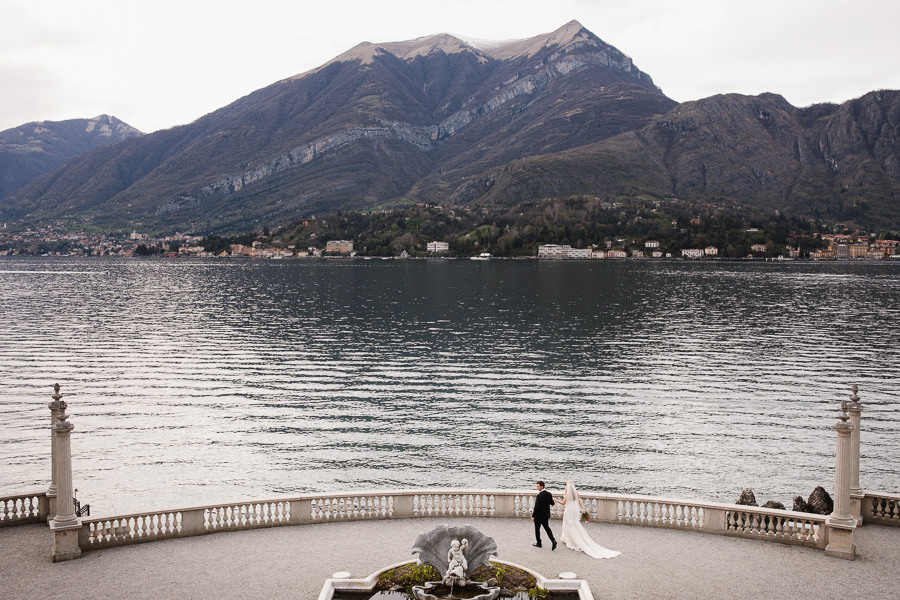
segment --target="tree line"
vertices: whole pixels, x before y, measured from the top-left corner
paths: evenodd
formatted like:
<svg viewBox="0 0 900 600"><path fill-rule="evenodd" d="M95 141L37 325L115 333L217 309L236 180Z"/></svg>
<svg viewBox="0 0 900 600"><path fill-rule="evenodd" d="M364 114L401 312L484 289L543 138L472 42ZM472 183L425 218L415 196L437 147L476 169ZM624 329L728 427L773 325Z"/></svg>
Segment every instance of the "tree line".
<svg viewBox="0 0 900 600"><path fill-rule="evenodd" d="M719 205L650 199L626 201L574 195L570 198L503 206L448 206L418 205L375 211L343 211L294 221L257 238L266 244L283 248L323 248L328 240L351 240L358 254L372 256L397 256L404 252L411 256L427 256L427 243L434 241L448 242L451 255L465 257L487 252L499 257L536 256L538 246L545 244L565 244L579 249L595 246L625 250L643 250L646 241L658 241L660 251L679 257L682 249L716 247L723 258L741 258L750 254L752 245L764 245L768 255L785 254L787 248L800 248L801 257L828 244L819 234L851 232L845 226L777 214L748 217L735 208L726 209ZM232 238L210 236L223 242ZM884 231L880 237L897 235Z"/></svg>

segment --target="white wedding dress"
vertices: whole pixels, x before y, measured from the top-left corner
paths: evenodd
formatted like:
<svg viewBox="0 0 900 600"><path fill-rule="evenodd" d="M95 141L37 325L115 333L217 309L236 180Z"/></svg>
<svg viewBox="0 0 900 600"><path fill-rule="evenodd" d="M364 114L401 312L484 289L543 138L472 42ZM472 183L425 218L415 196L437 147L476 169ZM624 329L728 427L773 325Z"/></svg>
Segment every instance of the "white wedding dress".
<svg viewBox="0 0 900 600"><path fill-rule="evenodd" d="M618 556L621 552L608 549L594 542L585 529L581 522L582 506L573 482L569 481L567 484L564 498L565 504L561 540L569 549L580 551L594 558L610 558Z"/></svg>

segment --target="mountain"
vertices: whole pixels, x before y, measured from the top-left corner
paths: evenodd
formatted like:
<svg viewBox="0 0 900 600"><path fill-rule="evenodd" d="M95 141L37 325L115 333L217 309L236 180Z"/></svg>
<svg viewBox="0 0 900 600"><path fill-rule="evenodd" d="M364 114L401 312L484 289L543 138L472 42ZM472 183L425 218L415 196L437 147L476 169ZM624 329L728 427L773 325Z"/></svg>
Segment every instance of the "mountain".
<svg viewBox="0 0 900 600"><path fill-rule="evenodd" d="M0 132L0 200L38 177L47 173L70 158L98 147L142 134L141 132L118 119L107 114L90 119L34 122Z"/></svg>
<svg viewBox="0 0 900 600"><path fill-rule="evenodd" d="M749 96L727 94L681 104L661 118L638 129L599 142L563 152L518 161L484 174L477 183L482 201L505 203L516 202L525 189L547 196L592 193L647 194L652 196L701 200L760 214L781 213L851 222L884 229L900 229L900 91L878 91L840 105L822 104L798 109L776 94Z"/></svg>
<svg viewBox="0 0 900 600"><path fill-rule="evenodd" d="M456 193L460 182L485 170L524 157L562 151L642 127L675 106L629 58L573 21L552 33L525 40L477 46L446 34L387 44L362 43L320 67L265 87L188 125L130 139L80 155L1 203L0 214L5 220L48 218L78 219L104 225L142 223L145 228L159 230L174 228L238 229L259 224L276 224L301 215L350 208L364 208L406 198L439 202L463 201Z"/></svg>
<svg viewBox="0 0 900 600"><path fill-rule="evenodd" d="M128 139L78 155L4 200L0 198L0 220L21 224L50 218L111 228L224 232L278 225L302 216L415 202L450 204L509 204L582 194L607 197L642 195L657 199L695 201L757 214L781 213L851 223L868 228L900 229L900 92L883 90L843 103L796 108L775 93L752 96L726 94L679 104L670 99L628 57L573 21L549 34L507 43L473 43L445 34L385 44L362 43L317 68L267 86L187 125Z"/></svg>

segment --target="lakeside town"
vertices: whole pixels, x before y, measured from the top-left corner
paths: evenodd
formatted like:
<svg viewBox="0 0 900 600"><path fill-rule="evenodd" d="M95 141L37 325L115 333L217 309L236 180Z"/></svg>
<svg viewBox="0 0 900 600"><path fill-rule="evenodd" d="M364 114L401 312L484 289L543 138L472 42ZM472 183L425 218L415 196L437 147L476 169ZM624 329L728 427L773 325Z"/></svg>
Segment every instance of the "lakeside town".
<svg viewBox="0 0 900 600"><path fill-rule="evenodd" d="M207 237L187 234L153 237L133 231L126 236L103 233L92 234L72 233L52 227L8 233L0 227L0 256L15 255L98 256L236 257L263 259L334 258L364 257L350 240L327 240L323 247L311 246L300 248L290 245L283 247L266 243L266 236L246 244L236 243L210 250ZM685 248L675 252L662 251L658 240L637 241L620 238L581 248L566 244L537 244L535 254L527 258L543 260L585 260L668 259L697 260L722 258L719 248L713 245L700 248ZM865 233L852 234L820 234L822 248L808 251L805 256L800 247L783 246L774 255L771 245L754 243L745 259L810 260L871 260L900 259L900 240L876 239ZM424 252L413 253L403 250L396 258L438 257L487 259L496 257L489 252L481 252L471 257L456 256L448 242L435 240L427 243ZM747 233L757 233L751 228Z"/></svg>

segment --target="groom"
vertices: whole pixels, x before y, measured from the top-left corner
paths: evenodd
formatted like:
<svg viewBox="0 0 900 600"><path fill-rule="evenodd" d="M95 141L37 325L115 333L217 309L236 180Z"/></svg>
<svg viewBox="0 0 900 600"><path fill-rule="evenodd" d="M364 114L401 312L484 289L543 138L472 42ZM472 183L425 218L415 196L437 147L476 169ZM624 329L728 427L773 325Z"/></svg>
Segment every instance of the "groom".
<svg viewBox="0 0 900 600"><path fill-rule="evenodd" d="M541 527L543 527L552 543L552 550L556 549L557 543L549 526L549 520L551 515L551 511L550 507L555 504L551 493L544 489L544 482L539 480L536 484L539 492L535 501L532 516L535 528L535 534L536 542L532 545L539 548L542 547L540 532Z"/></svg>

